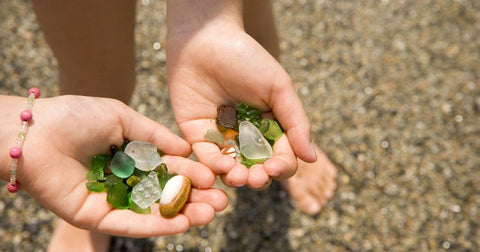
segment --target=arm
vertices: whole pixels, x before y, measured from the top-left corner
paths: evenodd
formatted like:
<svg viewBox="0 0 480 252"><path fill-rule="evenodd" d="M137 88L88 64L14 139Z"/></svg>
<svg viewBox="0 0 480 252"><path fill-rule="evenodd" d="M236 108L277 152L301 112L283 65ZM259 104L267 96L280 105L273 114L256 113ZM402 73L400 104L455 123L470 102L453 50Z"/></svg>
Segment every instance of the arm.
<svg viewBox="0 0 480 252"><path fill-rule="evenodd" d="M161 125L139 114L120 102L111 99L75 96L62 96L36 100L32 111L33 115L24 143L22 156L18 160L17 179L25 191L47 208L73 225L94 231L124 236L141 237L167 235L184 232L192 225L203 225L213 220L214 210L221 210L226 207L227 197L222 191L214 189L197 189L211 187L216 179L209 169L202 165L185 158L191 151L188 143ZM105 200L105 193L90 193L85 186L90 158L95 154L108 152L111 145L121 145L124 138L150 142L166 153L164 160L173 171L190 177L195 188L192 192L191 199L183 213L171 219L165 219L158 214L140 215L128 210L113 209ZM0 179L8 180L10 158L8 154L15 141L19 128L19 114L25 107L26 99L12 96L0 96L0 119L4 126L0 134ZM142 225L137 223L149 223Z"/></svg>

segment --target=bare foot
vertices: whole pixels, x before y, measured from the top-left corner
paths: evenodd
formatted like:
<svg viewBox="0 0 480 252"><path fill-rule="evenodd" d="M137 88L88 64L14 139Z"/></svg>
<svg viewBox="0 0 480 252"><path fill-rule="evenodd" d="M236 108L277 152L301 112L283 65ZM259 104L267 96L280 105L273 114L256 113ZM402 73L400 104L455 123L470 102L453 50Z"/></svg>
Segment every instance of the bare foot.
<svg viewBox="0 0 480 252"><path fill-rule="evenodd" d="M326 155L316 146L317 160L315 163L307 163L298 159L298 169L295 175L288 179L282 182L282 184L289 193L291 197L300 210L310 215L318 214L327 200L333 196L336 186L336 182L335 178L337 174L336 168L330 161Z"/></svg>
<svg viewBox="0 0 480 252"><path fill-rule="evenodd" d="M59 219L54 232L49 243L48 252L61 252L65 251L74 252L76 251L81 252L101 252L108 251L110 244L111 236L109 235L92 232L85 230L77 228L71 225L63 220Z"/></svg>

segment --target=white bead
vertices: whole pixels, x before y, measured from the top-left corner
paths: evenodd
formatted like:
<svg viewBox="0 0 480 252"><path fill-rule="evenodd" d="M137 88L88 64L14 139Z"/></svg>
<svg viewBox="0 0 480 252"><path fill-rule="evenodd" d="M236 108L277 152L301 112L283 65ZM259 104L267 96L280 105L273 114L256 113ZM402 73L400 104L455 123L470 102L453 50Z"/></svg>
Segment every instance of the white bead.
<svg viewBox="0 0 480 252"><path fill-rule="evenodd" d="M17 159L12 159L12 161L10 167L11 170L16 170L17 164Z"/></svg>
<svg viewBox="0 0 480 252"><path fill-rule="evenodd" d="M21 132L25 134L28 127L28 122L26 121L22 121L22 125L20 131Z"/></svg>

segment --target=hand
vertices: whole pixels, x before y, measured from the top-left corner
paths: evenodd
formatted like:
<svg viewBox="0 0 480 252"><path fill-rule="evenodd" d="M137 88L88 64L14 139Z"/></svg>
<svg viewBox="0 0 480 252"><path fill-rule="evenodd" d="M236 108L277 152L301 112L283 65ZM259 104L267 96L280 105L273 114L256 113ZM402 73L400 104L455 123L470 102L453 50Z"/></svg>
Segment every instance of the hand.
<svg viewBox="0 0 480 252"><path fill-rule="evenodd" d="M24 190L47 208L73 225L93 231L123 236L140 237L167 235L184 232L191 226L203 225L213 220L214 212L225 209L228 199L224 192L217 189L208 189L215 182L215 175L206 166L186 158L191 152L190 145L185 141L161 125L139 114L119 101L111 99L76 96L61 96L59 97L36 100L33 109L33 118L27 132L21 157L18 161L17 179ZM86 175L89 168L90 158L95 154L108 153L112 144L120 146L125 138L153 143L166 154L163 158L169 169L178 174L182 174L191 178L194 188L188 203L182 213L171 219L165 219L158 214L158 207L152 206L153 214L141 215L129 210L115 209L106 202L106 193L91 193L86 188ZM0 96L1 108L0 117L4 125L10 126L1 132L1 153L7 153L10 147L14 145L15 137L19 129L19 114L26 106L26 99L8 96ZM9 155L2 154L1 179L8 181Z"/></svg>
<svg viewBox="0 0 480 252"><path fill-rule="evenodd" d="M168 1L168 13L167 74L172 105L178 125L186 140L191 143L194 152L200 161L222 176L224 183L230 186L241 186L246 184L255 189L262 189L268 186L271 179L284 179L294 175L297 166L296 156L308 162L313 162L316 158L310 136L310 125L302 104L295 92L288 74L274 58L252 38L244 32L242 22L241 1L207 0L209 1ZM208 129L214 128L218 105L234 105L239 102L245 102L265 112L272 112L287 132L273 145L274 155L262 165L255 165L248 169L243 165L237 164L233 158L222 154L216 145L205 141L204 136Z"/></svg>

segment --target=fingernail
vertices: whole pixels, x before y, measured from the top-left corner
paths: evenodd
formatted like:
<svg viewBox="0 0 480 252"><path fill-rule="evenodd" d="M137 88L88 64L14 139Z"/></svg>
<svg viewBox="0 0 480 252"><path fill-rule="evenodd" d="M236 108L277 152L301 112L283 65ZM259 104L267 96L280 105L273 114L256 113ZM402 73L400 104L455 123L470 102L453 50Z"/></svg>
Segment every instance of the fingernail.
<svg viewBox="0 0 480 252"><path fill-rule="evenodd" d="M319 203L317 202L312 202L310 205L308 210L310 214L315 214L319 212L321 207Z"/></svg>
<svg viewBox="0 0 480 252"><path fill-rule="evenodd" d="M314 157L316 161L317 157L315 146L312 140L311 145L311 150L313 157L314 155Z"/></svg>
<svg viewBox="0 0 480 252"><path fill-rule="evenodd" d="M324 194L325 197L327 198L331 198L333 195L333 190L326 190Z"/></svg>

